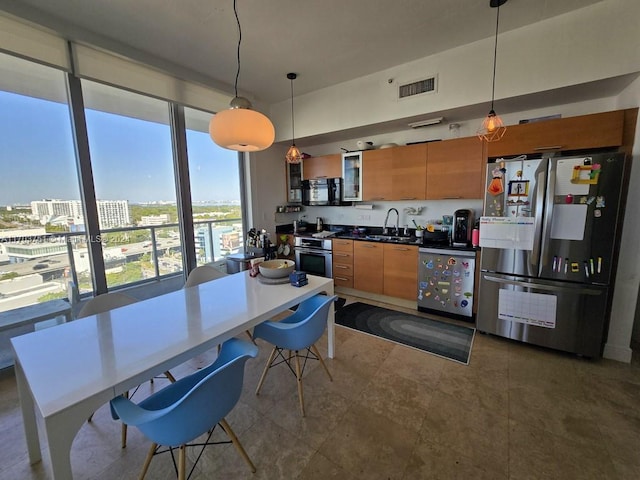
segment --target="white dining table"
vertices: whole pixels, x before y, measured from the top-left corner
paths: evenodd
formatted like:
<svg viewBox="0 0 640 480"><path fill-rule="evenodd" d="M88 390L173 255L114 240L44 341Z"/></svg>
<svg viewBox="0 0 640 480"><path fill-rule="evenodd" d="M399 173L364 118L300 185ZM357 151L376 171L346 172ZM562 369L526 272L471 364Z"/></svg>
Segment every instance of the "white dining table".
<svg viewBox="0 0 640 480"><path fill-rule="evenodd" d="M264 284L244 271L196 286L180 290L109 311L11 339L15 360L15 371L30 463L34 464L42 459L36 414L43 419L54 480L72 479L70 456L72 443L81 426L93 412L113 398L243 332L318 293L334 294L333 279L308 275L308 285L297 288L288 284ZM332 305L328 322L328 358L334 356L334 310Z"/></svg>

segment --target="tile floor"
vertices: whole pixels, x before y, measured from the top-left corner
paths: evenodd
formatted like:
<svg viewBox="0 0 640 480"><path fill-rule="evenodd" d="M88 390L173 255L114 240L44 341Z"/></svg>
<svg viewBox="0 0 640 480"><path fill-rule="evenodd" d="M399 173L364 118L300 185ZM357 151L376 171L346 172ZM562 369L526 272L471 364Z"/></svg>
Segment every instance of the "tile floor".
<svg viewBox="0 0 640 480"><path fill-rule="evenodd" d="M260 396L253 393L270 347L261 342L259 358L247 362L244 393L235 409L227 418L258 469L253 475L230 444L207 449L192 479L368 479L640 479L640 362L629 365L605 360L590 361L477 333L468 367L337 326L337 358L327 361L334 378L331 383L317 363L305 372L306 419L299 415L295 380L285 369L270 371ZM130 429L127 449L119 449L119 424L110 418L107 406L97 412L92 422L84 425L73 444L72 461L75 478L108 480L137 478L149 444L135 428ZM32 467L28 464L14 378L8 374L0 379L0 479L48 479L47 460ZM169 458L155 458L147 479L175 478ZM213 354L199 357L173 370L178 377L211 362ZM148 382L143 389L162 387L162 380L157 380L152 388ZM326 352L324 339L318 347Z"/></svg>

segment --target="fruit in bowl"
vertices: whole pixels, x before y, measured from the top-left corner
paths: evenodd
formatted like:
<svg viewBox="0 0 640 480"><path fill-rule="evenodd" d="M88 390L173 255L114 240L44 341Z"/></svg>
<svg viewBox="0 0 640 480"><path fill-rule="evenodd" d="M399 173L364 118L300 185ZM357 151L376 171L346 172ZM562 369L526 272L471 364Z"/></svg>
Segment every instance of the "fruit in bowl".
<svg viewBox="0 0 640 480"><path fill-rule="evenodd" d="M294 271L295 267L295 262L291 260L281 259L283 260L277 259L279 260L273 260L265 261L259 264L260 274L265 277L270 278L281 278L288 277L290 273Z"/></svg>

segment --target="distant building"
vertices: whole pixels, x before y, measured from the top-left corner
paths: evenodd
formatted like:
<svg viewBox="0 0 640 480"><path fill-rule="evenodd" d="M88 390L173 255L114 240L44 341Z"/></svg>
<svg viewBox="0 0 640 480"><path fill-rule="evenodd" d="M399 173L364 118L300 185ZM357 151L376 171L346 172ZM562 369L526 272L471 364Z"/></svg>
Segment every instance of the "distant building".
<svg viewBox="0 0 640 480"><path fill-rule="evenodd" d="M32 214L42 222L46 223L52 218L63 216L72 220L67 223L84 224L83 217L83 210L81 202L77 200L44 199L39 201L31 201L31 208ZM106 229L130 225L130 216L128 200L98 200L97 203L99 224L101 229Z"/></svg>
<svg viewBox="0 0 640 480"><path fill-rule="evenodd" d="M162 214L160 215L154 215L142 216L139 225L142 226L156 226L170 223L172 217L168 214Z"/></svg>

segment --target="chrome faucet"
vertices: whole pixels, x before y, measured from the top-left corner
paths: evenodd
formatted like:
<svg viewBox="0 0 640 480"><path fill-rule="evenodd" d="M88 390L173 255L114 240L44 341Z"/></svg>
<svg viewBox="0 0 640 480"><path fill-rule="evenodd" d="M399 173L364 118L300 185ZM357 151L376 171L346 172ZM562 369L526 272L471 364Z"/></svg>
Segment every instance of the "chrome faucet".
<svg viewBox="0 0 640 480"><path fill-rule="evenodd" d="M395 212L397 216L395 230L395 235L398 236L399 234L399 213L397 209L395 208L390 208L387 212L384 223L383 233L384 235L388 235L388 229L387 224L391 211L395 211Z"/></svg>

